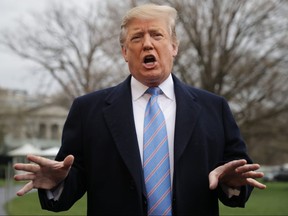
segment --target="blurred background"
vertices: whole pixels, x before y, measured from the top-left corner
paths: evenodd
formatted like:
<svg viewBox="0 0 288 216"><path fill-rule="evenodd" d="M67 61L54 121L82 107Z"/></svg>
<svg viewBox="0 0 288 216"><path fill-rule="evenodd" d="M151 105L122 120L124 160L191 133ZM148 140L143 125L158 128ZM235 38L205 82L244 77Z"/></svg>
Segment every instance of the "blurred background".
<svg viewBox="0 0 288 216"><path fill-rule="evenodd" d="M264 181L271 183L280 182L281 190L288 192L288 135L287 127L288 107L288 18L288 1L274 0L160 0L156 1L132 0L109 0L105 1L91 0L74 1L70 0L55 1L47 0L0 0L0 163L0 205L5 206L0 215L13 215L13 205L6 204L14 199L15 191L19 186L13 182L12 164L16 162L25 162L25 156L31 153L53 158L60 147L62 128L72 102L75 97L119 83L129 74L126 64L121 55L121 49L118 41L121 18L128 9L137 5L149 2L171 5L177 9L179 16L177 27L177 34L180 41L180 47L174 66L174 74L187 83L225 97L228 101L246 142L249 153L254 161L261 164L265 174ZM271 186L278 188L280 184Z"/></svg>

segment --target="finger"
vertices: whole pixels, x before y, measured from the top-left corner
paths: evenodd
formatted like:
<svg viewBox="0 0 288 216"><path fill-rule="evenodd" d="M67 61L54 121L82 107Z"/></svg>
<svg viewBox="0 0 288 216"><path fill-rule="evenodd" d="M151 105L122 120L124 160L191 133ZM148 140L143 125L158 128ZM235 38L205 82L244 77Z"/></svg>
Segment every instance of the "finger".
<svg viewBox="0 0 288 216"><path fill-rule="evenodd" d="M251 186L255 187L259 189L265 189L266 187L267 186L263 184L254 179L250 178L247 178L247 183Z"/></svg>
<svg viewBox="0 0 288 216"><path fill-rule="evenodd" d="M15 175L14 178L16 181L21 181L34 180L35 179L35 175L31 173L25 173L27 174L23 174Z"/></svg>
<svg viewBox="0 0 288 216"><path fill-rule="evenodd" d="M234 160L226 163L225 164L218 167L213 170L213 172L217 173L218 176L221 176L226 173L229 172L233 171L234 172L236 168L239 168L237 167L242 166L246 164L247 162L246 160L242 159L238 160Z"/></svg>
<svg viewBox="0 0 288 216"><path fill-rule="evenodd" d="M72 165L74 161L74 156L72 155L68 155L64 160L63 164L64 168L70 168Z"/></svg>
<svg viewBox="0 0 288 216"><path fill-rule="evenodd" d="M22 196L25 195L25 194L33 189L33 182L31 181L29 182L25 185L16 193L18 196Z"/></svg>
<svg viewBox="0 0 288 216"><path fill-rule="evenodd" d="M38 164L40 166L45 166L50 163L51 163L52 160L39 156L33 155L27 155L27 159L32 162Z"/></svg>
<svg viewBox="0 0 288 216"><path fill-rule="evenodd" d="M248 171L250 172L246 172L242 174L243 177L248 178L262 178L264 175L264 173L262 172Z"/></svg>
<svg viewBox="0 0 288 216"><path fill-rule="evenodd" d="M39 170L39 166L35 164L27 164L19 163L14 165L14 169L17 170L28 172L32 172L34 173L38 171Z"/></svg>
<svg viewBox="0 0 288 216"><path fill-rule="evenodd" d="M238 160L234 160L229 162L225 164L224 165L225 169L228 170L234 170L238 168L247 164L247 161L244 159L240 159Z"/></svg>
<svg viewBox="0 0 288 216"><path fill-rule="evenodd" d="M246 172L258 170L260 167L260 165L258 164L247 164L242 166L241 166L236 169L236 172L240 173L244 173Z"/></svg>
<svg viewBox="0 0 288 216"><path fill-rule="evenodd" d="M209 178L209 186L210 190L212 190L216 189L218 185L218 181L219 181L216 173L212 171L211 173L210 171Z"/></svg>

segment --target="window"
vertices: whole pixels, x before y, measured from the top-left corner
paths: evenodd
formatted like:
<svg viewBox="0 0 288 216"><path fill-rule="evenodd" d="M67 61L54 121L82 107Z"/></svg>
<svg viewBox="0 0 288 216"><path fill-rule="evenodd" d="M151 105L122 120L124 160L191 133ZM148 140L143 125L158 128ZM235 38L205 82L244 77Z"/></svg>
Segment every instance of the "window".
<svg viewBox="0 0 288 216"><path fill-rule="evenodd" d="M47 138L47 128L45 124L43 123L42 123L39 125L38 138L43 139Z"/></svg>
<svg viewBox="0 0 288 216"><path fill-rule="evenodd" d="M51 139L59 139L60 138L59 135L60 135L59 130L59 126L57 124L53 124L51 127Z"/></svg>

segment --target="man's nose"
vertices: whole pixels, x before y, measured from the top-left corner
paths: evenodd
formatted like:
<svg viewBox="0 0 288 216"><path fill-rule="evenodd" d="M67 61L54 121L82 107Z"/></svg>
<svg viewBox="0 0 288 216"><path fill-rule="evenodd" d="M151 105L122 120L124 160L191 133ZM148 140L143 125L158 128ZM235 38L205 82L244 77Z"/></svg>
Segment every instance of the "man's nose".
<svg viewBox="0 0 288 216"><path fill-rule="evenodd" d="M153 43L152 43L150 35L146 35L144 36L143 45L143 49L144 51L153 49Z"/></svg>

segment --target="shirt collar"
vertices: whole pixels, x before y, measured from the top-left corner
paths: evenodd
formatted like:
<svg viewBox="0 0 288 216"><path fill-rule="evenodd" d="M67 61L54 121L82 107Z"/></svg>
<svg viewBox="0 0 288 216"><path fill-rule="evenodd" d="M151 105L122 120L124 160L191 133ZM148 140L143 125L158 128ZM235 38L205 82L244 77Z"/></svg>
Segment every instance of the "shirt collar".
<svg viewBox="0 0 288 216"><path fill-rule="evenodd" d="M139 99L145 92L148 88L148 87L144 85L132 76L131 81L131 90L133 102ZM162 83L159 86L159 87L167 98L174 100L175 96L174 91L174 85L171 73L166 80Z"/></svg>

